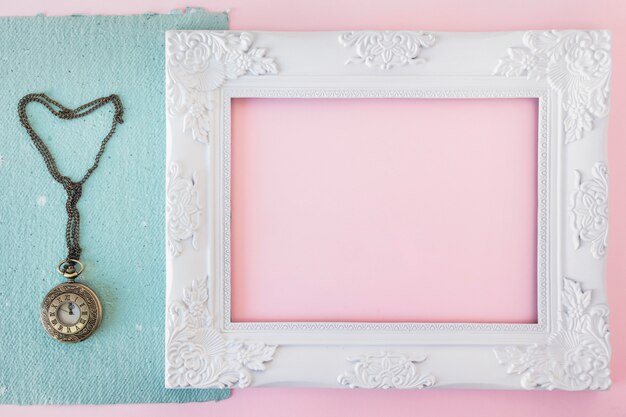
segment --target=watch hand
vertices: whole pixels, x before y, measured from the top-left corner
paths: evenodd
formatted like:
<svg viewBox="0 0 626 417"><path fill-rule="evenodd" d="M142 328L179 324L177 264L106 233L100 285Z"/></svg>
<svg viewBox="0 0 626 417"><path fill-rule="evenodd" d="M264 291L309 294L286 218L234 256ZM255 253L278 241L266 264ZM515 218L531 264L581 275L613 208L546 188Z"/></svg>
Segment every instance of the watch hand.
<svg viewBox="0 0 626 417"><path fill-rule="evenodd" d="M70 313L71 314L68 310L61 308L58 309L67 313Z"/></svg>
<svg viewBox="0 0 626 417"><path fill-rule="evenodd" d="M71 303L69 303L68 306L69 311L69 315L73 315L74 314L73 311L74 305Z"/></svg>

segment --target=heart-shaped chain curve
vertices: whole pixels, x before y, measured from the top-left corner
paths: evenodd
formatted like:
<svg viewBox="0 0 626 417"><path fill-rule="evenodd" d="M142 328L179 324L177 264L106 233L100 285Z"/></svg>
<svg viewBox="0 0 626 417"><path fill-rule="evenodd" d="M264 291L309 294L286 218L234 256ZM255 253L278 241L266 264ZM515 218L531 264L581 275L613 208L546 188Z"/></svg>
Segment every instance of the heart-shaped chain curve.
<svg viewBox="0 0 626 417"><path fill-rule="evenodd" d="M18 113L20 121L42 156L48 170L54 179L64 187L68 197L66 207L68 218L66 229L66 240L68 252L66 259L62 263L63 267L62 274L74 274L75 265L80 263L81 248L79 244L80 216L77 207L77 203L82 194L82 186L98 166L106 145L116 131L117 125L123 123L123 108L119 95L112 95L97 99L73 109L66 107L42 93L27 94L18 103ZM81 180L74 182L68 177L61 174L49 149L31 125L26 112L26 106L32 102L39 103L46 107L54 116L67 120L82 118L109 103L114 104L115 111L110 130L102 141L98 152L92 165L86 172Z"/></svg>

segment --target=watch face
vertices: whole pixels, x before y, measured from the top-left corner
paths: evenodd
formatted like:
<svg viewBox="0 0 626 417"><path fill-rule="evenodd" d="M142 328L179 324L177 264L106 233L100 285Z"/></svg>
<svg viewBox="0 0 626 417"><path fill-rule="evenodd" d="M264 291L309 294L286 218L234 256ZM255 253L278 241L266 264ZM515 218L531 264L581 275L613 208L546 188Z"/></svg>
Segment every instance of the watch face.
<svg viewBox="0 0 626 417"><path fill-rule="evenodd" d="M89 316L89 311L85 300L79 295L72 293L61 293L58 297L53 300L48 309L50 323L60 332L66 334L73 334L78 332L85 327Z"/></svg>
<svg viewBox="0 0 626 417"><path fill-rule="evenodd" d="M90 336L95 330L99 324L101 316L101 304L95 293L88 287L82 284L74 283L66 283L54 287L46 296L41 306L41 318L44 328L50 335L58 340L66 342L79 342Z"/></svg>

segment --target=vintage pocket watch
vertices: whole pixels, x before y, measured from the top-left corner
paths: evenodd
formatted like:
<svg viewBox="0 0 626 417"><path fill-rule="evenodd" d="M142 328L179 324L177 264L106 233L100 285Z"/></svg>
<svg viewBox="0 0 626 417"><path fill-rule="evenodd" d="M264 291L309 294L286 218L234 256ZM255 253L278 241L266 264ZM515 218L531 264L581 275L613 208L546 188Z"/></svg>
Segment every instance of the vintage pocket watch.
<svg viewBox="0 0 626 417"><path fill-rule="evenodd" d="M95 292L86 285L74 282L83 271L85 266L79 261L82 250L79 243L80 219L77 204L82 194L84 184L98 166L107 144L115 132L118 124L123 123L123 107L119 96L115 95L100 98L73 109L64 106L42 93L24 95L18 104L18 114L21 123L34 143L36 149L42 156L48 170L55 181L62 185L67 194L66 208L68 216L65 234L68 254L57 266L57 271L66 278L67 282L56 286L46 294L40 308L40 317L44 328L49 335L62 342L79 342L89 337L99 326L102 316L102 306ZM115 111L110 130L102 140L93 163L80 180L74 181L60 172L54 158L47 146L31 125L26 110L27 105L32 102L44 105L54 115L63 120L70 120L84 117L111 102Z"/></svg>
<svg viewBox="0 0 626 417"><path fill-rule="evenodd" d="M51 289L45 297L40 307L41 320L44 328L49 335L62 342L79 342L87 338L96 330L100 323L102 315L102 307L99 299L94 291L84 284L76 283L75 280L85 267L77 260L70 260L71 266L63 272L62 266L67 267L65 260L57 268L59 272L67 278L68 282L60 284ZM80 269L75 269L76 264Z"/></svg>

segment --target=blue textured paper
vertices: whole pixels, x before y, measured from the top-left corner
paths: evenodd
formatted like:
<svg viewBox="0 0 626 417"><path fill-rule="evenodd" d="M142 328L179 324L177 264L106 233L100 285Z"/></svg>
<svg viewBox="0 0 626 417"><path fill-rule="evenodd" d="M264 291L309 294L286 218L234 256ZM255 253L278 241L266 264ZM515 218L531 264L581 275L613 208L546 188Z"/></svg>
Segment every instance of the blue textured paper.
<svg viewBox="0 0 626 417"><path fill-rule="evenodd" d="M164 82L164 31L170 29L227 29L227 15L192 11L183 14L110 17L84 16L60 17L0 18L0 129L0 404L88 404L203 401L228 398L228 390L165 390L164 385L164 252L164 185L165 181ZM103 301L104 319L94 336L79 344L61 344L47 335L39 322L39 306L47 291L63 281L55 271L56 263L66 255L64 236L66 218L64 189L49 176L41 157L17 119L17 104L24 94L43 91L67 106L75 107L99 97L119 93L125 107L124 123L109 143L100 166L85 185L80 203L82 259L87 267L82 281L94 289ZM78 121L63 122L54 118L38 104L28 106L32 122L57 159L62 172L77 180L91 163L102 138L110 128L111 106Z"/></svg>

